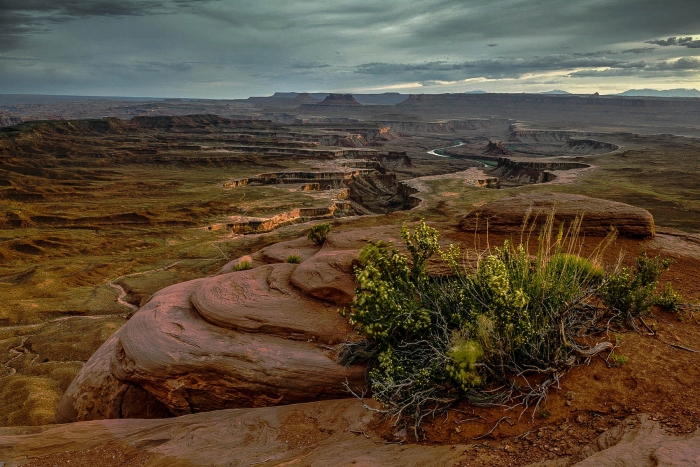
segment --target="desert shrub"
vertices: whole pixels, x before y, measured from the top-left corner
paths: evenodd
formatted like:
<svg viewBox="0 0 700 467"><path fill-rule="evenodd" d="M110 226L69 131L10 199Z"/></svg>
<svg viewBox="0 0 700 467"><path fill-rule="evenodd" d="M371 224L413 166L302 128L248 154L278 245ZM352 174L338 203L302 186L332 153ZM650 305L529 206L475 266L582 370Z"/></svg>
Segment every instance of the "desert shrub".
<svg viewBox="0 0 700 467"><path fill-rule="evenodd" d="M616 271L607 278L599 263L600 249L588 259L576 254L581 243L575 234L567 239L561 227L556 237L546 232L540 236L537 254L530 255L525 246L506 241L503 246L489 251L470 264L463 264L461 250L453 246L443 250L438 247L438 232L421 221L412 233L404 226L402 234L409 258L388 244L370 243L360 252L360 265L354 269L358 285L355 298L344 314L367 339L360 344L354 343L341 352L341 359L348 363L362 358L370 362L369 382L374 398L383 404L385 412L399 420L406 416L413 419L416 433L423 417L439 412L458 399L466 399L477 405L503 404L518 397L523 407L534 406L533 415L546 396L548 387L556 383L569 367L613 346L611 342L588 347L580 337L602 330L599 324L608 321L609 311L596 305L604 290L608 297L639 293L637 289L655 286L662 271L668 267L668 261L641 256L634 271ZM431 276L426 269L426 263L437 251L453 272L448 276ZM528 380L534 373L540 377Z"/></svg>
<svg viewBox="0 0 700 467"><path fill-rule="evenodd" d="M321 223L313 226L307 236L308 239L318 246L322 246L326 240L327 236L331 229L330 223Z"/></svg>
<svg viewBox="0 0 700 467"><path fill-rule="evenodd" d="M293 264L297 264L301 263L302 259L300 255L296 254L292 254L288 256L285 261L287 263Z"/></svg>
<svg viewBox="0 0 700 467"><path fill-rule="evenodd" d="M620 355L616 355L614 354L609 357L609 362L612 366L619 367L623 366L627 363L628 359L627 357Z"/></svg>
<svg viewBox="0 0 700 467"><path fill-rule="evenodd" d="M667 283L664 288L663 292L655 297L655 304L660 306L664 311L671 312L678 312L678 306L682 300L682 296L676 291L675 291L670 283Z"/></svg>
<svg viewBox="0 0 700 467"><path fill-rule="evenodd" d="M671 266L671 260L658 257L649 258L644 251L637 259L635 267L628 267L618 268L609 275L600 289L600 293L606 306L616 311L630 321L634 318L648 313L658 298L655 292L661 274Z"/></svg>
<svg viewBox="0 0 700 467"><path fill-rule="evenodd" d="M239 271L248 270L252 269L252 265L250 261L244 260L242 260L237 263L233 268L234 271Z"/></svg>
<svg viewBox="0 0 700 467"><path fill-rule="evenodd" d="M439 233L422 222L412 235L404 225L401 234L413 259L410 265L408 259L396 250L384 244L370 244L360 252L359 259L363 266L355 271L358 286L350 317L351 324L358 324L360 332L374 339L388 342L422 335L421 331L427 329L431 322L429 310L422 307L420 301L415 299L416 289L426 280L425 261L438 250L437 238Z"/></svg>

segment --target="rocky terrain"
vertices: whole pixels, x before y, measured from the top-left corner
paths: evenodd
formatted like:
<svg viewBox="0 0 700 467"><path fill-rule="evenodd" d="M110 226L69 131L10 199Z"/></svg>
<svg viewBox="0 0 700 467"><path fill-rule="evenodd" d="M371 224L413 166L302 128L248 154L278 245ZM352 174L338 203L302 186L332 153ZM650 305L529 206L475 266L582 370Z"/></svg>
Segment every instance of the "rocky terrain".
<svg viewBox="0 0 700 467"><path fill-rule="evenodd" d="M600 358L570 371L539 413L460 405L428 423L421 440L349 398L346 385L363 392L366 368L338 363L339 344L359 338L339 311L354 295L353 267L359 250L370 240L399 243L400 224L424 218L442 231L444 242L482 248L521 234L523 217L555 209L557 223L584 214L583 235L592 239L614 228L621 233L605 259L631 261L641 250L673 257L676 264L665 275L691 304L698 300L700 211L697 157L700 145L695 139L654 133L693 134L693 100L587 99L578 97L474 95L412 96L400 103L395 96L283 94L238 101L106 101L0 102L7 127L0 131L0 362L0 463L7 465L108 465L113 458L123 465L240 465L696 465L700 408L694 402L700 337L692 306L676 316L655 310L646 332L619 334L627 364L616 368ZM330 221L333 230L322 248L305 239L310 225ZM15 123L41 118L100 117L90 120ZM666 128L654 127L650 115L664 114Z"/></svg>

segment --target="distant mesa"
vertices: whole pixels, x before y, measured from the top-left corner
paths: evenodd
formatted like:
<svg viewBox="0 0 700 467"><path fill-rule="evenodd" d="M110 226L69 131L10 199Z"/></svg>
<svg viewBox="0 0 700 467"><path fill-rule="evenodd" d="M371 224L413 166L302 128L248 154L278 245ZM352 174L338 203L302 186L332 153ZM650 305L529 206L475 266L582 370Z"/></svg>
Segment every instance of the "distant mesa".
<svg viewBox="0 0 700 467"><path fill-rule="evenodd" d="M571 93L563 90L554 89L556 90L554 90L542 92L539 94L548 95L571 95Z"/></svg>
<svg viewBox="0 0 700 467"><path fill-rule="evenodd" d="M601 97L599 92L595 92L595 93L589 96L589 98L593 98L596 99Z"/></svg>
<svg viewBox="0 0 700 467"><path fill-rule="evenodd" d="M464 94L486 94L489 92L482 90L472 90L468 91L465 91Z"/></svg>
<svg viewBox="0 0 700 467"><path fill-rule="evenodd" d="M316 105L323 106L363 106L355 99L352 94L339 94L331 93L321 102Z"/></svg>
<svg viewBox="0 0 700 467"><path fill-rule="evenodd" d="M666 90L644 89L632 89L616 95L626 97L668 97L691 98L700 98L700 92L696 89L690 89L681 88L677 89Z"/></svg>
<svg viewBox="0 0 700 467"><path fill-rule="evenodd" d="M309 104L317 104L321 102L320 100L313 97L308 93L299 93L292 99L291 100L298 105Z"/></svg>
<svg viewBox="0 0 700 467"><path fill-rule="evenodd" d="M276 92L270 97L275 98L292 99L298 96L299 94L300 93L292 92Z"/></svg>

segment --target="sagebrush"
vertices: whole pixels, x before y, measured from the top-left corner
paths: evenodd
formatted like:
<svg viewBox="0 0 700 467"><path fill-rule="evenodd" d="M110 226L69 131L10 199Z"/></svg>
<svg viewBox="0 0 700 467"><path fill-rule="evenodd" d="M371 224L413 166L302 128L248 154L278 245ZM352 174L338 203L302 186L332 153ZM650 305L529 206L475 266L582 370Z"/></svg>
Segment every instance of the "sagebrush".
<svg viewBox="0 0 700 467"><path fill-rule="evenodd" d="M307 236L308 239L318 246L322 246L331 230L331 225L328 223L322 223L313 226Z"/></svg>
<svg viewBox="0 0 700 467"><path fill-rule="evenodd" d="M355 272L358 285L354 301L344 314L366 338L364 342L348 344L340 355L346 364L363 358L370 363L369 380L374 398L383 404L385 412L399 420L410 417L417 432L423 417L442 411L460 398L478 405L522 404L526 408L534 405L533 414L546 398L549 387L556 384L567 369L601 352L614 349L614 343L602 342L591 348L583 337L601 332L603 323L612 317L631 319L645 312L658 297L653 290L661 273L670 265L668 261L642 255L633 269L618 268L606 274L601 261L602 251L613 240L613 233L588 257L580 256L579 218L565 232L563 224L554 234L552 215L539 238L537 251L531 255L526 246L507 241L502 246L476 255L468 262L459 247L439 248L438 232L421 221L412 233L404 225L402 236L408 256L387 244L370 242L361 252ZM448 276L429 275L425 264L437 253L453 272ZM667 293L665 297L671 301L675 297Z"/></svg>

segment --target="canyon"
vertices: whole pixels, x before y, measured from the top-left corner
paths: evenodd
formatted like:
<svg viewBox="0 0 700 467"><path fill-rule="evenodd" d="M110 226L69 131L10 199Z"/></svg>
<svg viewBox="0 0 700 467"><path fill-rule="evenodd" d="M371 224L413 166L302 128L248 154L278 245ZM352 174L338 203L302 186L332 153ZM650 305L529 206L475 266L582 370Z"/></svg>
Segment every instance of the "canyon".
<svg viewBox="0 0 700 467"><path fill-rule="evenodd" d="M0 343L0 461L8 466L118 458L126 465L221 465L233 458L252 464L328 465L329 461L390 465L556 465L603 465L629 456L628 465L651 465L655 458L673 462L696 451L699 408L679 401L695 397L693 352L700 344L692 312L682 318L656 311L647 321L658 335L625 334L621 338L629 364L613 368L600 358L573 370L547 400L548 417L515 417L499 408L460 406L428 424L420 443L349 396L348 387L361 394L365 383L365 366L339 362L338 345L359 337L339 311L351 301L355 287L353 272L359 250L370 241L386 241L401 249L400 226L424 219L443 233L443 246L495 244L520 235L524 214L555 209L560 223L583 213L586 244L616 228L620 235L605 259L630 261L641 250L674 257L675 264L665 276L690 301L698 300L700 184L697 180L700 130L693 117L699 108L696 100L515 95L317 95L279 93L273 96L240 100L50 101L28 104L0 102ZM328 222L332 230L322 247L305 238L310 227ZM665 116L660 127L649 120L652 114ZM435 274L445 273L431 262Z"/></svg>

